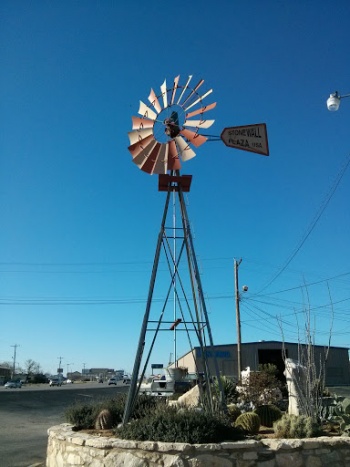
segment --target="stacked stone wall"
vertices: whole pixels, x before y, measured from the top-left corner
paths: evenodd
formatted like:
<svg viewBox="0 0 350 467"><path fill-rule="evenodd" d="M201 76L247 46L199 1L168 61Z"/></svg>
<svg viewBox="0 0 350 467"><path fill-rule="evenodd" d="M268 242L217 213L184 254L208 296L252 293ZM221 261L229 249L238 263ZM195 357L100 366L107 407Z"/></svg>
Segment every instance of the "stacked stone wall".
<svg viewBox="0 0 350 467"><path fill-rule="evenodd" d="M259 441L251 440L213 444L192 445L184 443L142 442L126 440L110 437L99 437L80 432L74 432L71 425L65 424L49 428L49 432L46 467L70 467L74 466L95 467L195 467L303 467L350 467L350 438L338 437L323 437L308 439L263 439Z"/></svg>

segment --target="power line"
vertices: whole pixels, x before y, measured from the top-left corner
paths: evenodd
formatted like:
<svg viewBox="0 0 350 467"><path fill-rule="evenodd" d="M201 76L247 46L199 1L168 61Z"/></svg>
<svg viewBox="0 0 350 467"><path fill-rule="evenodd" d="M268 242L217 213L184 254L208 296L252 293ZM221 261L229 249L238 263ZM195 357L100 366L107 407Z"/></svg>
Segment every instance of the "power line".
<svg viewBox="0 0 350 467"><path fill-rule="evenodd" d="M286 289L284 289L266 294L262 295L263 297L273 295L303 288L308 287L322 283L331 281L332 280L337 279L344 276L350 275L350 271L345 273L339 274L335 276L333 276L329 278L323 279L305 284L293 287ZM253 295L256 296L260 296L260 292L259 294Z"/></svg>
<svg viewBox="0 0 350 467"><path fill-rule="evenodd" d="M259 294L268 287L281 275L298 253L314 229L337 189L350 163L350 152L346 158L345 162L338 173L337 176L314 218L304 235L297 246L281 268L265 286L260 290Z"/></svg>

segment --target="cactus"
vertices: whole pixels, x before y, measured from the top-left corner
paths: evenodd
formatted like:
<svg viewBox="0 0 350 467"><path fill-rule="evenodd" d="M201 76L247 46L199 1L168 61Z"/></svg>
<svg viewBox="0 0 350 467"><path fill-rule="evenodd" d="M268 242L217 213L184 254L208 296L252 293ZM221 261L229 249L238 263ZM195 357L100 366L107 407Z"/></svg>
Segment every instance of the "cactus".
<svg viewBox="0 0 350 467"><path fill-rule="evenodd" d="M294 415L284 414L281 419L275 422L273 426L274 432L277 438L308 438L313 437L319 434L320 428L313 422L312 418L304 415L300 415L298 416Z"/></svg>
<svg viewBox="0 0 350 467"><path fill-rule="evenodd" d="M227 407L227 413L230 420L233 424L235 422L239 415L241 415L241 411L237 405L235 404L228 404Z"/></svg>
<svg viewBox="0 0 350 467"><path fill-rule="evenodd" d="M256 434L259 432L260 426L260 420L259 415L253 412L247 412L238 416L235 423L235 427L239 427L249 434Z"/></svg>
<svg viewBox="0 0 350 467"><path fill-rule="evenodd" d="M350 398L344 398L344 399L335 397L335 401L336 405L333 408L332 412L332 416L329 417L331 422L339 423L339 429L340 433L344 436L350 436Z"/></svg>
<svg viewBox="0 0 350 467"><path fill-rule="evenodd" d="M112 427L112 415L109 409L103 409L98 415L96 418L95 423L95 429L100 430L104 430L111 429Z"/></svg>
<svg viewBox="0 0 350 467"><path fill-rule="evenodd" d="M282 411L276 406L272 404L268 405L262 405L258 407L255 409L255 413L257 413L260 418L261 424L264 426L269 427L273 427L273 423L278 420L282 417Z"/></svg>

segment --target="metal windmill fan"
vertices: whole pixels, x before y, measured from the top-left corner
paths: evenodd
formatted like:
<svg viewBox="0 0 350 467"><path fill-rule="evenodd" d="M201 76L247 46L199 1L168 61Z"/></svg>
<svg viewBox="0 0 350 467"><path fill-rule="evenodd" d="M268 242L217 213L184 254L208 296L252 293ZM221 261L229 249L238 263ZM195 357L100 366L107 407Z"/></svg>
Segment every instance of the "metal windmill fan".
<svg viewBox="0 0 350 467"><path fill-rule="evenodd" d="M181 160L186 161L196 156L191 146L198 147L207 141L207 137L199 133L200 130L209 128L215 121L203 119L203 114L215 107L216 103L203 106L203 100L212 93L212 89L201 95L198 91L205 81L201 79L194 88L189 87L193 75L189 75L185 86L179 84L180 75L176 77L171 88L167 88L166 79L160 87L160 93L158 97L152 88L148 97L151 107L141 101L138 112L141 117L132 116L132 130L128 134L130 142L129 150L133 158L133 162L142 170L150 174L165 174L169 171L179 170L181 166ZM198 115L201 119L190 119Z"/></svg>
<svg viewBox="0 0 350 467"><path fill-rule="evenodd" d="M134 367L123 419L123 423L128 422L134 407L158 332L162 330L173 330L179 322L186 333L193 331L198 339L199 356L195 358L195 367L203 373L205 381L211 381L211 374L215 374L219 384L219 399L224 408L224 398L216 356L212 358L214 369L210 367L208 360L208 350L214 346L200 278L184 196L183 192L189 191L192 176L186 175L180 176L181 161L187 161L196 155L192 147L198 147L207 141L208 137L200 133L200 129L208 129L215 121L202 118L204 114L215 107L216 103L204 105L203 100L212 93L212 89L201 95L198 91L205 81L201 79L193 89L189 85L192 78L190 74L184 87L179 84L179 75L175 78L172 87L168 89L165 81L160 87L160 93L158 97L152 88L148 98L152 108L141 101L138 112L141 117L132 117L133 130L128 133L130 144L128 148L133 158L133 162L142 170L150 174L159 174L159 190L167 193L150 283L146 309L142 325ZM166 293L165 304L158 321L149 320L160 255L163 248L165 252L171 277L169 289L175 288L179 274L181 257L187 256L186 264L191 282L191 292L194 311L187 309L187 315L179 301L180 316L169 329L161 329L164 319L164 311L170 294ZM181 247L176 251L171 251L166 224L171 195L179 201L182 224L181 228L173 228L172 239L180 241ZM143 369L140 374L140 369L146 342L146 334L149 330L155 332ZM213 411L213 399L209 383L206 390L202 390L202 405ZM174 303L179 300L179 292L174 291ZM157 323L154 330L148 328L149 323ZM188 305L189 301L186 296L184 302ZM180 277L179 282L183 290L183 284ZM176 350L173 356L176 363ZM200 119L191 119L197 115ZM197 360L202 362L197 365Z"/></svg>

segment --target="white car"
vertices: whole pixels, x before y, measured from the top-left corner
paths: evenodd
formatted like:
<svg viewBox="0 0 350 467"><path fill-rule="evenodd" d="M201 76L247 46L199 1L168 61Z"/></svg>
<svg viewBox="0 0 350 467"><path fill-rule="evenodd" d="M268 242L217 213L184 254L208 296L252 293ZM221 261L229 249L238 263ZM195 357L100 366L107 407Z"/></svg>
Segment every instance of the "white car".
<svg viewBox="0 0 350 467"><path fill-rule="evenodd" d="M5 383L4 387L7 388L21 388L22 386L22 385L21 381L7 381L9 382Z"/></svg>
<svg viewBox="0 0 350 467"><path fill-rule="evenodd" d="M108 385L117 385L117 379L115 377L111 377L108 381Z"/></svg>

